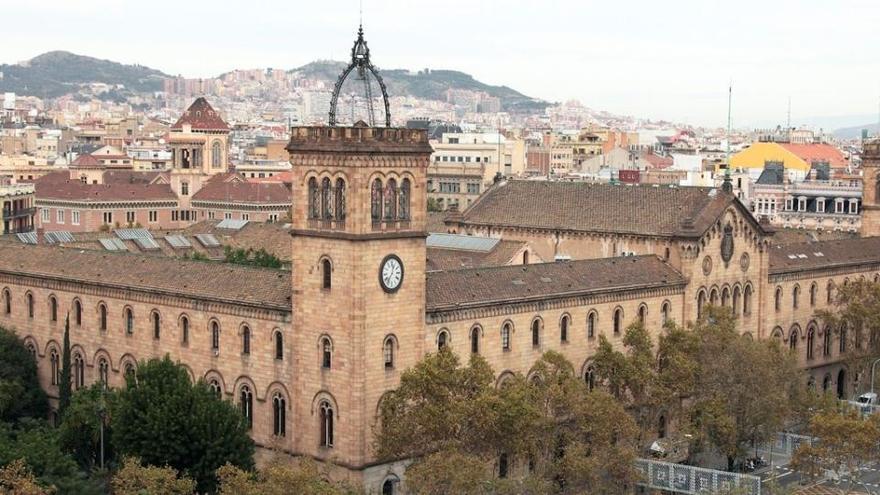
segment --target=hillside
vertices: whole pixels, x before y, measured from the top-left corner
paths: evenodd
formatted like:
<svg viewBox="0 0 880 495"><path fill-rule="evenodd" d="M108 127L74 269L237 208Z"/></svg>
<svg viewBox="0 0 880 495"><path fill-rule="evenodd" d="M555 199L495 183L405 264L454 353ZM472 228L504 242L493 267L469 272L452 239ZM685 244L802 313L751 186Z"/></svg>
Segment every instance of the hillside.
<svg viewBox="0 0 880 495"><path fill-rule="evenodd" d="M861 137L863 129L868 129L868 136L876 136L880 131L880 127L876 122L873 123L850 127L841 128L834 130L834 137L841 139L857 139Z"/></svg>
<svg viewBox="0 0 880 495"><path fill-rule="evenodd" d="M56 97L77 91L80 85L93 82L124 85L128 91L137 92L159 91L163 89L162 80L168 76L157 70L137 65L127 65L61 51L53 51L38 56L21 64L0 64L0 71L3 75L0 81L0 92L15 92L19 94L43 97Z"/></svg>
<svg viewBox="0 0 880 495"><path fill-rule="evenodd" d="M414 73L401 69L381 69L380 73L387 86L390 95L408 95L424 99L439 100L446 100L446 90L451 88L485 92L492 96L500 98L502 109L511 112L528 112L541 111L549 104L544 101L526 96L506 86L493 86L478 81L468 74L452 70L425 70ZM324 80L332 85L347 64L336 61L316 61L290 71L298 72L307 77Z"/></svg>

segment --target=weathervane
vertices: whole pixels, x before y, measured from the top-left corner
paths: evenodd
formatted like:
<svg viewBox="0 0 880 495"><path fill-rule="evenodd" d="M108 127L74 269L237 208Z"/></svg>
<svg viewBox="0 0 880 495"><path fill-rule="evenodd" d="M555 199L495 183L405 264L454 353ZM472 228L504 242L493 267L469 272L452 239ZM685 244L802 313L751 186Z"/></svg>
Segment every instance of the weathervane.
<svg viewBox="0 0 880 495"><path fill-rule="evenodd" d="M337 126L337 103L343 84L350 74L356 69L357 79L363 81L364 89L364 97L367 103L369 126L376 126L372 92L369 77L370 73L378 83L382 94L385 110L385 127L391 127L390 106L385 84L378 71L371 63L369 49L363 35L362 22L358 30L358 36L351 50L351 61L347 67L340 75L336 82L330 102L329 126Z"/></svg>

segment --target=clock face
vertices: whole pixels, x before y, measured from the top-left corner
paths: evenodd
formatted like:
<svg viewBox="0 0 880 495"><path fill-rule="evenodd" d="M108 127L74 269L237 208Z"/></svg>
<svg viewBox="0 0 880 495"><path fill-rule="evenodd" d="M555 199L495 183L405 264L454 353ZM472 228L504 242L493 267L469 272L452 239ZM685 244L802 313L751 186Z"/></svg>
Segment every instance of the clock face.
<svg viewBox="0 0 880 495"><path fill-rule="evenodd" d="M380 284L385 292L392 293L397 291L401 286L404 274L404 268L402 262L398 256L392 254L385 257L380 265L379 276Z"/></svg>

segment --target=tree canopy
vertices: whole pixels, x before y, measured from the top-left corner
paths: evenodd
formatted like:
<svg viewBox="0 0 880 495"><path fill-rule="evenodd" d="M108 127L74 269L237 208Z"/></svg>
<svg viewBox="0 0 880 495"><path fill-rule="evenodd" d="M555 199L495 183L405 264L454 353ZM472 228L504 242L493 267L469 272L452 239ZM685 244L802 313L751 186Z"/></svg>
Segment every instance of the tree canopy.
<svg viewBox="0 0 880 495"><path fill-rule="evenodd" d="M47 397L39 382L36 363L32 355L21 340L12 332L0 327L0 422L13 422L23 417L42 418L47 417L49 408Z"/></svg>

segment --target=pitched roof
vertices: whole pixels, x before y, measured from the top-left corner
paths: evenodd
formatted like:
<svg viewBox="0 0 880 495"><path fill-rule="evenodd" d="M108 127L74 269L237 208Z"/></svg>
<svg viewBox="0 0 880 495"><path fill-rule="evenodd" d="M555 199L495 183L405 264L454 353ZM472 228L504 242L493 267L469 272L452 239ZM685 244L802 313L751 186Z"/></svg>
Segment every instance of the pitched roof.
<svg viewBox="0 0 880 495"><path fill-rule="evenodd" d="M63 171L45 175L35 181L35 195L37 199L52 199L91 202L162 200L177 201L177 196L168 184L153 184L141 182L111 182L103 184L85 184L78 180L71 180L67 171Z"/></svg>
<svg viewBox="0 0 880 495"><path fill-rule="evenodd" d="M229 130L229 126L211 106L204 97L198 97L170 129L175 130L182 130L185 123L189 124L192 130Z"/></svg>
<svg viewBox="0 0 880 495"><path fill-rule="evenodd" d="M832 145L820 143L806 144L780 143L779 145L802 159L808 164L818 161L826 161L830 164L831 168L844 168L847 164L846 159L842 152Z"/></svg>
<svg viewBox="0 0 880 495"><path fill-rule="evenodd" d="M112 287L212 300L233 304L261 307L289 311L292 286L290 272L246 267L237 265L195 261L187 261L171 258L31 245L5 246L0 261L0 272L17 276L30 275Z"/></svg>
<svg viewBox="0 0 880 495"><path fill-rule="evenodd" d="M523 241L500 240L490 250L480 251L433 247L427 247L427 271L496 266L509 265L514 256L527 247L527 243Z"/></svg>
<svg viewBox="0 0 880 495"><path fill-rule="evenodd" d="M598 292L608 292L684 285L685 281L681 274L657 257L650 255L644 256L609 258L524 265L431 272L427 273L426 288L426 308L427 312L459 309L481 306L585 295Z"/></svg>
<svg viewBox="0 0 880 495"><path fill-rule="evenodd" d="M612 185L581 182L535 181L514 180L500 183L491 188L463 213L462 223L468 225L503 226L587 232L620 233L654 236L677 236L692 237L699 236L711 226L729 205L736 203L735 197L710 188Z"/></svg>
<svg viewBox="0 0 880 495"><path fill-rule="evenodd" d="M880 237L869 237L865 238L857 238L788 244L776 246L770 250L769 265L770 274L776 274L809 270L843 267L855 265L880 264Z"/></svg>
<svg viewBox="0 0 880 495"><path fill-rule="evenodd" d="M211 180L206 183L197 193L192 196L192 201L212 201L236 203L271 204L291 203L292 199L291 191L281 183L255 183L239 181Z"/></svg>
<svg viewBox="0 0 880 495"><path fill-rule="evenodd" d="M96 158L90 154L80 154L70 165L71 168L103 168L103 163Z"/></svg>

